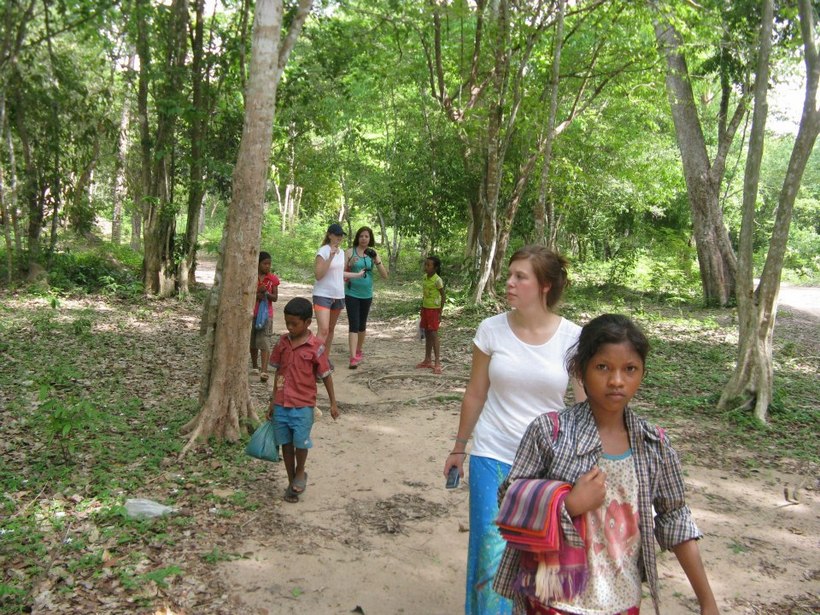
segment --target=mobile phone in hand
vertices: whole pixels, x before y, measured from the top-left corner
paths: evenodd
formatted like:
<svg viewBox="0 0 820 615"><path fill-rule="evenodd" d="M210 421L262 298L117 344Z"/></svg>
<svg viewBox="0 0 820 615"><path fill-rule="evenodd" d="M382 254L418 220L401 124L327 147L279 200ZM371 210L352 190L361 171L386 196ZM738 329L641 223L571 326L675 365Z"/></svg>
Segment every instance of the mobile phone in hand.
<svg viewBox="0 0 820 615"><path fill-rule="evenodd" d="M448 472L447 478L445 486L446 489L454 489L458 487L460 483L460 479L459 470L457 466L452 466Z"/></svg>

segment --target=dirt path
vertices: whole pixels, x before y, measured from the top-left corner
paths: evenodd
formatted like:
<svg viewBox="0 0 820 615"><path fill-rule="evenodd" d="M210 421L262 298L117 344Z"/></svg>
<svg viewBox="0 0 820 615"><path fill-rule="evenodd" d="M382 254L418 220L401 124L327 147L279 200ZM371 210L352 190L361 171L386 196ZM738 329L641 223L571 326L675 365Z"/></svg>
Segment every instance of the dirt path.
<svg viewBox="0 0 820 615"><path fill-rule="evenodd" d="M444 491L441 470L456 428L460 396L469 370L467 349L447 349L444 375L437 377L412 369L424 352L411 324L381 321L376 298L362 366L358 370L337 369L333 379L343 416L334 423L327 414L314 427L314 445L308 461L308 489L299 504L285 504L280 497L287 481L281 464L271 465L270 479L258 487L270 495L270 504L248 528L248 538L238 549L245 557L220 566L243 613L285 613L448 614L462 612L468 523L466 486L452 492ZM700 545L723 615L820 613L820 566L817 559L820 523L815 477L800 477L762 468L740 474L734 469L686 466L689 504L705 537ZM659 561L664 615L698 613L688 585L673 556L663 553ZM281 288L275 323L283 330L281 308L292 295L309 296L310 286L286 284ZM346 319L341 317L332 354L336 366L346 366ZM782 492L785 485L802 485L799 504L787 503ZM263 401L269 390L256 381L253 391ZM321 390L319 407L328 407ZM679 451L686 453L686 445L680 437Z"/></svg>

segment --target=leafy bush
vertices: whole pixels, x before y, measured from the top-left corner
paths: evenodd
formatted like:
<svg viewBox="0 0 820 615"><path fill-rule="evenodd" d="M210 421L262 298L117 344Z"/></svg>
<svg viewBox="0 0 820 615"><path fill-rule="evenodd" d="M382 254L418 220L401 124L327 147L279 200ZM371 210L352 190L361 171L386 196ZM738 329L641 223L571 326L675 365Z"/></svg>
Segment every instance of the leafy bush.
<svg viewBox="0 0 820 615"><path fill-rule="evenodd" d="M141 291L139 265L141 258L137 253L127 248L107 246L90 251L78 252L68 250L53 254L49 271L49 283L52 288L68 291L80 289L90 293L101 292L108 294L132 294Z"/></svg>

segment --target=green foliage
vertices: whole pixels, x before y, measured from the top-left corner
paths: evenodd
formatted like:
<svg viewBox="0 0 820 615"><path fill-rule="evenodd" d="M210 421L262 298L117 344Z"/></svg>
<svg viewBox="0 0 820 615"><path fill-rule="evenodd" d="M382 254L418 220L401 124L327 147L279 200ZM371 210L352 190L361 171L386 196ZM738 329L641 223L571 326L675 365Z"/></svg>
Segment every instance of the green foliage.
<svg viewBox="0 0 820 615"><path fill-rule="evenodd" d="M139 257L131 250L122 246L114 249L109 246L104 246L97 249L85 251L74 251L69 248L52 256L49 272L49 283L52 288L65 291L99 292L106 294L129 296L140 293L142 287L138 268L134 265Z"/></svg>
<svg viewBox="0 0 820 615"><path fill-rule="evenodd" d="M96 408L88 400L75 398L61 399L56 396L55 391L44 385L40 389L39 397L41 404L39 408L43 418L43 422L49 442L57 441L65 462L69 463L76 449L77 434L94 426L99 419L100 415Z"/></svg>

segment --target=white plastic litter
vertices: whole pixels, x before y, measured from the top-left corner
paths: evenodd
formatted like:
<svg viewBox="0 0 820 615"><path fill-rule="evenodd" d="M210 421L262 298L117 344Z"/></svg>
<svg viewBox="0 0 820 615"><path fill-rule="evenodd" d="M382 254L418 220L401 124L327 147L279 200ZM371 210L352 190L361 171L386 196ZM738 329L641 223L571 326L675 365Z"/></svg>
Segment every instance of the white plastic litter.
<svg viewBox="0 0 820 615"><path fill-rule="evenodd" d="M125 508L127 513L130 518L135 518L140 519L157 517L178 512L175 508L163 505L155 501L148 499L136 498L138 499L128 499L125 503Z"/></svg>

